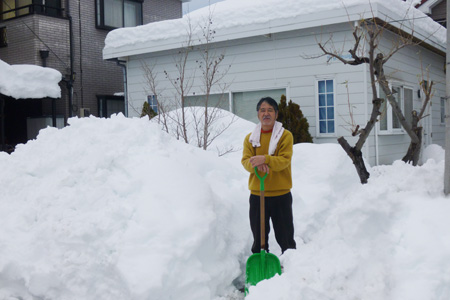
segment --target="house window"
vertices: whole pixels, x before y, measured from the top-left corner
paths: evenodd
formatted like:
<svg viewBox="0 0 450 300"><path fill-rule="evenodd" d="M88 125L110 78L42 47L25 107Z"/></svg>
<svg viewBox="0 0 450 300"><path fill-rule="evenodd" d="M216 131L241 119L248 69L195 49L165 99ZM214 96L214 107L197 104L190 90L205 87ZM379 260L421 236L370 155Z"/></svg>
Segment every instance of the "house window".
<svg viewBox="0 0 450 300"><path fill-rule="evenodd" d="M2 20L5 20L28 14L30 14L30 10L32 6L32 0L2 0L1 2L1 6Z"/></svg>
<svg viewBox="0 0 450 300"><path fill-rule="evenodd" d="M62 16L62 13L61 0L42 0L38 1L34 0L35 3L39 3L35 6L35 12L43 14L50 16L59 17L57 16Z"/></svg>
<svg viewBox="0 0 450 300"><path fill-rule="evenodd" d="M96 0L96 24L98 28L109 29L124 27L131 27L141 25L143 24L142 19L142 0Z"/></svg>
<svg viewBox="0 0 450 300"><path fill-rule="evenodd" d="M147 100L150 108L156 113L158 113L158 103L156 95L149 95Z"/></svg>
<svg viewBox="0 0 450 300"><path fill-rule="evenodd" d="M7 28L5 27L1 27L0 30L0 47L6 47L8 45L7 38Z"/></svg>
<svg viewBox="0 0 450 300"><path fill-rule="evenodd" d="M244 119L257 123L259 122L257 113L256 108L257 104L261 98L267 97L271 97L279 103L282 95L286 95L286 88L279 89L273 89L253 91L237 92L232 93L232 112L236 115Z"/></svg>
<svg viewBox="0 0 450 300"><path fill-rule="evenodd" d="M62 16L61 0L2 0L0 3L0 20L6 20L15 18L21 16L35 13L58 17Z"/></svg>
<svg viewBox="0 0 450 300"><path fill-rule="evenodd" d="M441 124L445 124L445 98L443 97L441 98L440 99L440 122Z"/></svg>
<svg viewBox="0 0 450 300"><path fill-rule="evenodd" d="M319 135L325 136L328 135L335 135L335 94L334 79L325 79L323 80L318 80L317 83L317 102L316 100L318 111L317 126Z"/></svg>
<svg viewBox="0 0 450 300"><path fill-rule="evenodd" d="M380 87L380 98L386 99L383 103L381 108L381 112L382 112L379 124L380 128L380 132L389 133L401 132L401 125L400 121L393 111L392 106L388 102L386 95ZM411 113L413 109L413 89L399 85L392 85L391 88L393 95L404 115L407 122L411 125L412 117Z"/></svg>
<svg viewBox="0 0 450 300"><path fill-rule="evenodd" d="M215 107L220 108L225 110L229 110L229 95L227 94L222 93L218 94L212 94L208 95L208 107ZM206 103L206 95L195 95L191 96L186 96L185 99L185 106L196 106L205 107Z"/></svg>
<svg viewBox="0 0 450 300"><path fill-rule="evenodd" d="M98 104L99 117L109 118L112 114L123 113L124 115L125 111L124 96L119 96L99 95L101 96L97 96Z"/></svg>

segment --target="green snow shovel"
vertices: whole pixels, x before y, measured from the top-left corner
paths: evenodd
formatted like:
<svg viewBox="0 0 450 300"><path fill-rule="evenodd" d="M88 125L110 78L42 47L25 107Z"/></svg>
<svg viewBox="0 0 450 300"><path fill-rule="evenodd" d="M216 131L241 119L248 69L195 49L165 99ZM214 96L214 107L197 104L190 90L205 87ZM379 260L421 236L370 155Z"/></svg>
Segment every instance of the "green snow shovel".
<svg viewBox="0 0 450 300"><path fill-rule="evenodd" d="M281 267L280 262L277 256L273 254L265 252L265 211L264 188L264 180L267 176L267 173L262 177L258 174L257 167L255 167L255 172L260 181L260 226L261 248L261 252L253 254L248 258L246 266L246 272L245 295L247 295L249 287L255 285L259 282L263 280L272 278L276 274L281 275Z"/></svg>

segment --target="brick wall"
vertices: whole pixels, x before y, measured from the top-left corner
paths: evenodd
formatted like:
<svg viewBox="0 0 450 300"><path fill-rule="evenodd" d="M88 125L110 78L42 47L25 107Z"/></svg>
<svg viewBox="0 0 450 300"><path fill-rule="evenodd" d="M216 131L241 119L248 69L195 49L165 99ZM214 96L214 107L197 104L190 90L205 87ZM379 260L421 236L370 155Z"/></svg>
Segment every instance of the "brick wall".
<svg viewBox="0 0 450 300"><path fill-rule="evenodd" d="M89 108L94 115L98 115L97 95L111 95L115 93L124 91L123 82L123 72L121 67L117 66L116 62L104 61L102 57L102 52L105 38L109 31L96 28L95 0L86 1L78 0L63 0L64 18L57 18L40 15L31 15L0 22L0 27L7 26L8 46L0 49L0 59L10 64L32 64L42 66L42 61L39 55L39 50L51 49L46 66L59 70L65 77L69 78L70 73L69 20L65 14L69 13L72 17L73 39L73 47L75 80L73 86L73 115L78 115L80 107ZM182 16L182 3L178 0L144 0L143 5L143 24L168 19L178 18ZM63 114L67 117L69 116L68 93L65 82L61 82L62 98L57 101L57 114ZM51 108L50 101L43 101L43 114L51 114ZM69 2L70 7L66 7Z"/></svg>

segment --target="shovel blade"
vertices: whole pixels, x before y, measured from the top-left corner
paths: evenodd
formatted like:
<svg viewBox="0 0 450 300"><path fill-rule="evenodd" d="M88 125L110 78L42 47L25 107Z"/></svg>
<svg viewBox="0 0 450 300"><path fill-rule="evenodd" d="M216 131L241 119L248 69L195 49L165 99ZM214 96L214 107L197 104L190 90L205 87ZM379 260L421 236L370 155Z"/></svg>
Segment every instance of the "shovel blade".
<svg viewBox="0 0 450 300"><path fill-rule="evenodd" d="M245 294L248 294L248 288L255 285L259 282L263 280L271 278L277 274L281 275L281 265L279 260L277 256L273 254L269 253L262 249L260 253L256 253L250 256L247 261L246 268L246 273Z"/></svg>

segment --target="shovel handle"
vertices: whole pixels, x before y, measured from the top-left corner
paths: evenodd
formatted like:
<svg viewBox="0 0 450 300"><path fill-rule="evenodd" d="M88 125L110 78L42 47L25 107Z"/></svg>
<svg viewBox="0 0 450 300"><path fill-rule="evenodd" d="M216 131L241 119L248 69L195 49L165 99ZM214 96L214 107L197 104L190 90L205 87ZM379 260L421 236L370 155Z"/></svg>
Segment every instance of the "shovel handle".
<svg viewBox="0 0 450 300"><path fill-rule="evenodd" d="M258 172L257 167L254 168L255 172L255 173L257 177L260 181L260 191L264 191L264 181L267 176L268 176L268 173L267 173L263 176L261 177Z"/></svg>
<svg viewBox="0 0 450 300"><path fill-rule="evenodd" d="M265 208L264 187L264 179L267 177L268 173L261 177L258 173L257 167L255 167L254 169L257 177L260 181L260 231L261 249L265 251L265 243L266 245L265 236Z"/></svg>

